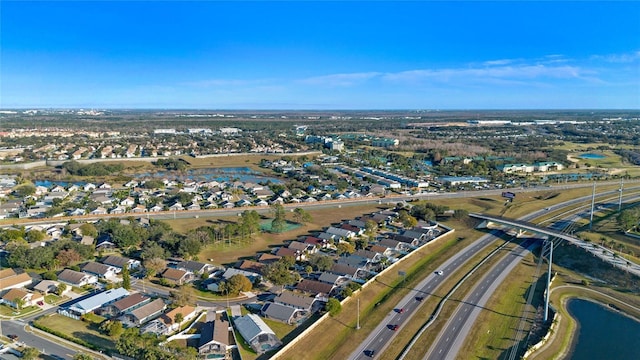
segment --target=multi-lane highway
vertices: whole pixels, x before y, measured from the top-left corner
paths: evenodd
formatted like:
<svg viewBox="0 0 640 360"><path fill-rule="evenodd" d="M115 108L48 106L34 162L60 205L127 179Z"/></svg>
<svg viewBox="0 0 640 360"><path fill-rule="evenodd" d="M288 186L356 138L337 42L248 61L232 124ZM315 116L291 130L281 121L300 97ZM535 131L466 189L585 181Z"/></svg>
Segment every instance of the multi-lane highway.
<svg viewBox="0 0 640 360"><path fill-rule="evenodd" d="M456 270L481 250L495 241L494 235L490 234L482 237L466 248L446 261L437 271L442 271L442 275L439 275L435 272L423 279L387 316L355 351L350 356L351 359L365 359L381 353L386 347L397 331L401 330L403 325L412 318L411 317L420 306L422 301L427 301L448 275ZM393 329L394 325L398 325L398 330ZM400 313L399 309L405 310Z"/></svg>
<svg viewBox="0 0 640 360"><path fill-rule="evenodd" d="M467 336L482 308L487 302L495 290L511 271L521 260L530 249L524 242L522 247L517 249L502 259L487 272L485 276L481 278L476 286L461 302L455 312L445 325L432 346L423 359L451 359L456 358ZM574 220L580 217L587 217L588 212L583 212L569 217ZM528 218L535 217L531 214Z"/></svg>
<svg viewBox="0 0 640 360"><path fill-rule="evenodd" d="M495 237L490 234L482 237L472 243L442 265L443 277L432 274L423 279L387 316L383 322L377 326L374 330L356 349L350 356L351 359L364 359L374 357L383 352L398 331L402 329L402 325L409 321L419 306L415 297L423 297L426 302L444 279L441 279L456 271L467 261L473 258L484 248L495 241ZM552 209L539 210L520 219L528 221L540 216L549 211L573 206L592 197L585 196L554 205ZM524 254L520 253L515 259L512 266L510 261L504 259L493 269L499 269L506 274ZM494 285L488 286L481 292L479 300L484 295L487 299L503 278L494 274ZM617 191L608 191L596 195L600 197L617 193ZM398 313L395 309L404 308L404 313ZM467 315L461 321L465 322L469 319ZM398 330L393 330L393 325L398 325ZM525 247L521 251L527 251ZM457 326L452 324L452 328ZM457 347L453 350L457 352ZM456 330L447 330L453 332Z"/></svg>

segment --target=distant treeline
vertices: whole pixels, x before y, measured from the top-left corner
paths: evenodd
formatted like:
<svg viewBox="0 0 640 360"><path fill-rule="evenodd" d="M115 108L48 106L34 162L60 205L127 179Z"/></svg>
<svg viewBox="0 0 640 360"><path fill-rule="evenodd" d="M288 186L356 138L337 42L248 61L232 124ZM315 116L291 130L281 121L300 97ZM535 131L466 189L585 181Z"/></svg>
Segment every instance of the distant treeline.
<svg viewBox="0 0 640 360"><path fill-rule="evenodd" d="M112 175L119 172L123 169L123 164L115 164L95 163L84 165L81 164L76 161L70 161L62 164L62 168L66 170L69 174L79 176L103 176Z"/></svg>
<svg viewBox="0 0 640 360"><path fill-rule="evenodd" d="M624 160L629 162L635 165L640 165L640 152L631 150L622 149L617 151L617 152Z"/></svg>

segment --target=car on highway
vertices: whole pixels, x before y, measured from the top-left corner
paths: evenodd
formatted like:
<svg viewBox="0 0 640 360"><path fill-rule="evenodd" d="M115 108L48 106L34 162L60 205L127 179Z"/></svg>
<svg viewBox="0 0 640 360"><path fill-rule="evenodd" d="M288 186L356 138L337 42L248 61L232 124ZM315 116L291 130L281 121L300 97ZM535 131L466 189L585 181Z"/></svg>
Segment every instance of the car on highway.
<svg viewBox="0 0 640 360"><path fill-rule="evenodd" d="M420 302L421 301L425 300L424 299L424 297L416 297L415 300Z"/></svg>
<svg viewBox="0 0 640 360"><path fill-rule="evenodd" d="M391 326L391 330L396 331L399 329L399 325L396 324Z"/></svg>
<svg viewBox="0 0 640 360"><path fill-rule="evenodd" d="M400 315L401 314L405 312L405 309L404 308L401 308L397 309L397 311Z"/></svg>
<svg viewBox="0 0 640 360"><path fill-rule="evenodd" d="M438 270L437 272L436 270L436 274L440 276L441 276L443 275L443 271L442 270Z"/></svg>
<svg viewBox="0 0 640 360"><path fill-rule="evenodd" d="M375 350L365 350L364 353L367 357L369 357L373 358L375 354Z"/></svg>

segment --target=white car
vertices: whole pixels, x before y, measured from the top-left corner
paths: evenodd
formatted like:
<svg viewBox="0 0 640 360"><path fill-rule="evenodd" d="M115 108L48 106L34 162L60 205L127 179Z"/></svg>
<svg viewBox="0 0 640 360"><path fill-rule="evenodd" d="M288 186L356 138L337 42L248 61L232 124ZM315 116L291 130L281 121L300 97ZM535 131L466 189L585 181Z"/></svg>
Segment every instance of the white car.
<svg viewBox="0 0 640 360"><path fill-rule="evenodd" d="M443 275L443 271L441 270L437 271L436 270L436 274L442 276Z"/></svg>

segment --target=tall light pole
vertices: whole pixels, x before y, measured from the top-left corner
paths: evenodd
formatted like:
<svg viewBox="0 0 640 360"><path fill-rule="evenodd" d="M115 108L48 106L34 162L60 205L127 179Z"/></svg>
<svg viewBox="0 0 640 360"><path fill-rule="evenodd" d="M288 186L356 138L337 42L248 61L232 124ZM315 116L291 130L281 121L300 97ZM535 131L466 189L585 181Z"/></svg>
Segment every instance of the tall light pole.
<svg viewBox="0 0 640 360"><path fill-rule="evenodd" d="M546 322L548 319L549 300L550 296L551 273L552 267L552 258L553 246L553 242L551 239L548 243L550 244L549 251L548 267L547 286L546 292L545 303L544 321Z"/></svg>
<svg viewBox="0 0 640 360"><path fill-rule="evenodd" d="M593 188L592 196L591 209L590 220L589 227L590 231L592 228L593 219L594 213L595 196L596 184L594 181Z"/></svg>
<svg viewBox="0 0 640 360"><path fill-rule="evenodd" d="M623 178L621 178L619 193L619 199L618 210L620 213L621 209L622 200L623 186Z"/></svg>
<svg viewBox="0 0 640 360"><path fill-rule="evenodd" d="M357 324L356 328L358 331L361 327L360 326L360 317L359 304L360 302L358 297L357 302Z"/></svg>

